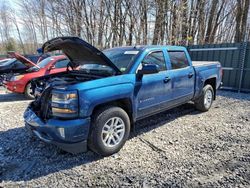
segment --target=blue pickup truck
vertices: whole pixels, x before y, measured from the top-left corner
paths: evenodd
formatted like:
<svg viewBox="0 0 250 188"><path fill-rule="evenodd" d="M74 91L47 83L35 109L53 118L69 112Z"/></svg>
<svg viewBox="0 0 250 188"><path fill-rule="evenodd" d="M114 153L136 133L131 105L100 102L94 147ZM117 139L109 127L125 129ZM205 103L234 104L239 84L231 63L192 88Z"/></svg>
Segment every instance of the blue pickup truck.
<svg viewBox="0 0 250 188"><path fill-rule="evenodd" d="M197 109L201 111L208 111L216 97L216 91L220 85L222 74L220 62L192 62L186 48L178 46L137 46L119 47L100 51L88 43L77 37L58 37L46 42L42 47L43 53L60 50L71 60L68 65L67 72L45 76L32 81L32 85L36 98L29 106L24 113L25 125L28 130L46 143L51 143L56 145L67 152L76 153L86 151L89 149L103 156L107 156L119 151L125 143L136 121L168 109L193 101Z"/></svg>

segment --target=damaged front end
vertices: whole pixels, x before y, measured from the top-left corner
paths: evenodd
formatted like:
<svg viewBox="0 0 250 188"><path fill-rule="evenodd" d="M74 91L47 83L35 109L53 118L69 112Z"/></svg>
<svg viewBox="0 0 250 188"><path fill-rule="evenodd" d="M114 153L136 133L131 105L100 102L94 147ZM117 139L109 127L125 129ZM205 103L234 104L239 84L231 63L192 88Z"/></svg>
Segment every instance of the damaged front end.
<svg viewBox="0 0 250 188"><path fill-rule="evenodd" d="M77 89L73 90L68 88L78 88L76 87L70 87L75 84L102 78L121 74L121 72L115 64L99 50L85 41L77 37L59 37L48 41L42 45L42 52L45 53L60 50L65 54L70 61L67 68L67 72L44 76L45 77L38 78L32 81L32 88L35 99L28 107L24 114L25 123L27 128L34 134L42 140L48 143L53 143L65 150L72 153L78 153L87 149L87 142L90 124L90 117L83 117L79 114L81 107L79 101L79 93Z"/></svg>
<svg viewBox="0 0 250 188"><path fill-rule="evenodd" d="M32 81L32 88L35 95L35 100L31 102L24 114L25 123L26 128L33 134L34 134L40 139L48 143L52 143L58 146L62 149L71 153L75 153L82 152L87 150L87 141L90 123L90 118L81 118L79 115L79 98L77 90L67 90L67 86L95 79L101 78L101 76L91 75L85 74L78 70L79 71L70 71L66 73L60 73L58 74L45 76Z"/></svg>
<svg viewBox="0 0 250 188"><path fill-rule="evenodd" d="M103 76L87 74L78 70L73 70L75 71L71 71L64 73L60 73L52 75L50 75L38 78L34 80L32 80L31 85L33 93L35 97L35 101L30 104L33 108L41 118L45 120L51 118L53 118L52 113L53 107L60 107L60 105L55 105L55 103L66 102L63 100L70 100L71 102L74 101L73 98L78 99L78 95L76 90L71 91L67 91L67 86L69 85L73 85L75 84L102 78L105 76ZM60 118L76 118L76 116L68 117L64 116ZM55 101L57 102L52 102ZM65 107L66 103L64 106Z"/></svg>

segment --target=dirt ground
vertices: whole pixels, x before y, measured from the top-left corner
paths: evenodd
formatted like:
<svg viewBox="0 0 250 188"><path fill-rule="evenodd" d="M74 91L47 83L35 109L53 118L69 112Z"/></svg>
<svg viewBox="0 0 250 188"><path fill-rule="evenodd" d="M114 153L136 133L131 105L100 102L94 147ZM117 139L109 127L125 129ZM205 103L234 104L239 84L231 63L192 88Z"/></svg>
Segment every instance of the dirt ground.
<svg viewBox="0 0 250 188"><path fill-rule="evenodd" d="M102 187L106 186L115 187L160 187L164 186L181 187L250 187L250 94L240 94L232 92L219 91L217 98L209 112L201 113L195 109L192 103L184 105L137 122L135 131L119 153L109 157L102 158L91 152L74 155L63 152L55 147L29 137L25 129L22 115L29 102L22 95L0 93L0 187L79 187Z"/></svg>

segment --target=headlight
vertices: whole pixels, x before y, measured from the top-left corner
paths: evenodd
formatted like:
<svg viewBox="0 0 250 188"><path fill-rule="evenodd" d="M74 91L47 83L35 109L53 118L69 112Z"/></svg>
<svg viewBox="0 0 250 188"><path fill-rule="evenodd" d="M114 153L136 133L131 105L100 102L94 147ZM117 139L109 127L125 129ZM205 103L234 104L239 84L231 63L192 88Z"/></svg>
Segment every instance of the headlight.
<svg viewBox="0 0 250 188"><path fill-rule="evenodd" d="M76 90L72 91L67 91L53 90L52 93L52 112L53 116L57 117L66 118L74 118L78 116L78 94Z"/></svg>
<svg viewBox="0 0 250 188"><path fill-rule="evenodd" d="M19 75L15 76L12 76L10 79L10 81L15 81L19 80L25 76L23 75Z"/></svg>

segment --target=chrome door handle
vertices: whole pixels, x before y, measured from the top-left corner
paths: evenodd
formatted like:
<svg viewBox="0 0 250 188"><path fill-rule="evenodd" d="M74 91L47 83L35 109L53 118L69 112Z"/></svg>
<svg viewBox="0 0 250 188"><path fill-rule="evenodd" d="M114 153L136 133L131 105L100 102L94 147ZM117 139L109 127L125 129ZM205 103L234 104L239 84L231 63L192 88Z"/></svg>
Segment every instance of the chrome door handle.
<svg viewBox="0 0 250 188"><path fill-rule="evenodd" d="M188 78L192 78L194 74L195 73L189 73L188 76Z"/></svg>
<svg viewBox="0 0 250 188"><path fill-rule="evenodd" d="M168 83L171 79L170 77L165 77L164 81L163 79L164 83Z"/></svg>

